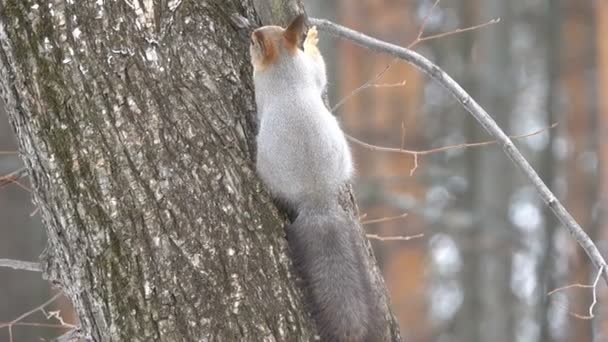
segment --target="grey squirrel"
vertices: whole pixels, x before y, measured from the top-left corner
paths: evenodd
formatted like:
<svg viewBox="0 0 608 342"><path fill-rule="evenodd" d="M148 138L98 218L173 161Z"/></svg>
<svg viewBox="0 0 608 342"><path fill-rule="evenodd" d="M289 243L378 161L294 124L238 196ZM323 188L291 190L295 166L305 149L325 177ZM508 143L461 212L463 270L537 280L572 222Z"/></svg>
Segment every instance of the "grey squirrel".
<svg viewBox="0 0 608 342"><path fill-rule="evenodd" d="M383 341L382 316L375 297L364 257L365 252L357 220L343 210L338 202L340 188L351 179L354 169L349 147L336 119L325 106L321 95L327 83L324 61L317 47L317 33L314 27L309 32L302 51L299 47L305 28L305 15L300 15L285 29L278 26L264 26L252 32L250 50L259 123L256 169L262 180L273 195L296 211L297 217L286 229L288 243L294 265L304 283L306 299L322 341L333 342L374 342Z"/></svg>

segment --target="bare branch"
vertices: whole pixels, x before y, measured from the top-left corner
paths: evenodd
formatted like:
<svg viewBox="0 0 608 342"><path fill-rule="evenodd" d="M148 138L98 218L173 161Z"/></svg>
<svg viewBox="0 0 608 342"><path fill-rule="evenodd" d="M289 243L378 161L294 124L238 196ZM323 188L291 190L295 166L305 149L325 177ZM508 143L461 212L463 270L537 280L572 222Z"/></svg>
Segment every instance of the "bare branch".
<svg viewBox="0 0 608 342"><path fill-rule="evenodd" d="M424 236L424 234L420 233L422 234L418 234L409 236L382 236L375 234L366 234L366 238L373 239L381 241L408 241L413 239L420 238Z"/></svg>
<svg viewBox="0 0 608 342"><path fill-rule="evenodd" d="M449 150L485 146L498 143L498 141L494 140L472 143L464 143L425 150L410 150L402 148L396 148L386 147L370 144L362 141L347 134L347 139L361 146L371 150L385 152L398 153L412 155L427 155L440 152L444 152ZM519 139L534 136L553 128L557 127L558 123L554 123L549 127L543 128L533 132L519 135L509 136L512 139Z"/></svg>
<svg viewBox="0 0 608 342"><path fill-rule="evenodd" d="M42 272L42 268L40 263L9 259L0 259L0 267L13 268L11 269L20 270L38 272Z"/></svg>
<svg viewBox="0 0 608 342"><path fill-rule="evenodd" d="M404 81L396 83L392 83L376 84L370 84L369 87L380 88L389 88L400 87L405 86L407 82L404 79Z"/></svg>
<svg viewBox="0 0 608 342"><path fill-rule="evenodd" d="M419 165L418 162L418 155L420 154L415 154L414 157L414 165L410 171L409 174L410 177L413 176L414 173L417 169Z"/></svg>
<svg viewBox="0 0 608 342"><path fill-rule="evenodd" d="M19 316L10 322L0 323L0 328L9 327L20 321L25 318L42 309L56 300L62 294L59 292L42 304L30 310Z"/></svg>
<svg viewBox="0 0 608 342"><path fill-rule="evenodd" d="M462 28L450 31L418 38L415 44L422 42L440 38L460 33L474 30L482 28L489 25L496 24L500 22L500 18L494 18L484 23L464 28ZM409 49L414 45L410 44Z"/></svg>
<svg viewBox="0 0 608 342"><path fill-rule="evenodd" d="M365 83L359 87L343 98L336 104L332 107L330 111L333 112L341 106L347 101L362 91L369 88L387 88L402 87L406 85L406 81L405 80L401 82L397 83L378 84L372 83L380 78L390 67L393 63L389 63L375 78Z"/></svg>
<svg viewBox="0 0 608 342"><path fill-rule="evenodd" d="M403 214L396 216L388 217L384 217L376 219L367 220L365 221L361 221L361 224L365 225L370 224L380 223L392 221L397 220L404 218L408 216L408 213L403 213Z"/></svg>
<svg viewBox="0 0 608 342"><path fill-rule="evenodd" d="M434 10L438 5L440 1L441 0L436 0L423 19L420 26L417 37L413 42L408 45L408 48L412 48L412 47L420 42L424 33L428 20Z"/></svg>
<svg viewBox="0 0 608 342"><path fill-rule="evenodd" d="M40 327L57 328L68 329L72 329L76 326L71 325L57 324L42 323L28 322L17 322L12 325L14 326L27 326Z"/></svg>
<svg viewBox="0 0 608 342"><path fill-rule="evenodd" d="M431 40L452 35L482 28L486 26L500 22L500 18L496 18L484 23L464 28L454 30L424 37L423 37L427 22L434 9L438 6L440 0L436 0L423 19L420 26L416 39L408 45L408 49L412 49L416 45L422 42ZM382 77L394 64L399 58L395 58L386 65L384 69L373 78L367 81L340 100L337 104L332 107L330 111L333 112L346 102L348 100L367 88L374 87L373 83ZM396 84L399 86L404 86L406 81L401 82L403 83ZM412 175L413 171L411 171Z"/></svg>
<svg viewBox="0 0 608 342"><path fill-rule="evenodd" d="M594 281L592 285L577 284L573 284L555 289L549 292L547 295L550 296L558 292L572 288L592 288L592 296L593 300L589 307L588 311L588 315L582 315L569 311L568 313L573 316L580 319L584 319L586 320L595 318L593 310L597 303L597 286L602 272L605 267L603 265L598 271Z"/></svg>
<svg viewBox="0 0 608 342"><path fill-rule="evenodd" d="M424 236L424 234L419 234L408 236L382 236L375 234L366 234L366 238L382 241L408 241L416 238L420 238ZM377 218L379 219L373 219L365 221L360 222L365 225L370 224L386 222L397 220L407 217L409 213L403 213L403 214L396 216ZM361 219L368 215L367 214L361 215Z"/></svg>
<svg viewBox="0 0 608 342"><path fill-rule="evenodd" d="M9 184L14 183L18 183L18 180L25 177L28 173L26 168L24 167L3 176L0 176L0 188Z"/></svg>
<svg viewBox="0 0 608 342"><path fill-rule="evenodd" d="M349 135L346 135L347 139L365 148L376 151L398 153L412 155L414 159L414 165L410 171L410 176L412 176L419 165L418 160L419 162L418 155L427 155L446 151L454 149L485 146L497 143L497 140L473 143L464 143L455 145L451 145L427 150L422 150L416 151L404 149L403 147L399 148L384 147L371 144L362 141ZM555 128L559 123L555 123L549 127L541 129L534 132L515 136L510 136L511 139L518 139L533 136L541 133L549 129ZM402 133L402 145L404 138L404 133ZM405 131L403 127L401 131Z"/></svg>
<svg viewBox="0 0 608 342"><path fill-rule="evenodd" d="M505 152L513 162L531 182L543 200L551 209L559 220L569 231L585 251L596 267L600 269L604 279L608 284L608 274L605 261L593 242L585 232L545 184L509 138L489 115L465 90L444 71L423 56L411 50L382 41L326 20L316 19L310 19L312 25L316 25L319 29L339 37L345 38L365 48L381 53L385 53L408 62L416 67L441 85L462 104L465 109L482 125L489 134L496 138Z"/></svg>
<svg viewBox="0 0 608 342"><path fill-rule="evenodd" d="M402 120L401 125L401 141L400 148L403 149L404 149L405 145L405 139L406 131L405 124Z"/></svg>
<svg viewBox="0 0 608 342"><path fill-rule="evenodd" d="M62 295L62 293L58 292L51 298L40 305L26 312L9 322L0 322L0 329L4 328L8 328L9 336L9 341L13 342L13 335L12 330L13 326L18 325L49 327L63 328L70 329L74 329L78 328L75 325L66 323L60 318L60 324L55 325L42 323L20 322L25 318L39 311L43 313L47 319L54 318L58 319L59 315L52 311L51 314L47 314L44 308L52 303Z"/></svg>

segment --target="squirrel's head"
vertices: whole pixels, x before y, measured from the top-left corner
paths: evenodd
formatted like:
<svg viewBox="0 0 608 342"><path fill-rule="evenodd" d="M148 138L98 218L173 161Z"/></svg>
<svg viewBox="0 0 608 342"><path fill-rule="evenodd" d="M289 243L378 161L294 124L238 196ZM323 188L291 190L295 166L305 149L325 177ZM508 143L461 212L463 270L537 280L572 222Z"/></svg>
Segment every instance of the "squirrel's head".
<svg viewBox="0 0 608 342"><path fill-rule="evenodd" d="M269 66L277 62L280 57L286 55L295 55L299 47L305 28L305 23L306 19L304 14L296 16L286 29L278 26L264 26L257 29L251 34L251 43L250 47L251 61L255 71L263 71Z"/></svg>

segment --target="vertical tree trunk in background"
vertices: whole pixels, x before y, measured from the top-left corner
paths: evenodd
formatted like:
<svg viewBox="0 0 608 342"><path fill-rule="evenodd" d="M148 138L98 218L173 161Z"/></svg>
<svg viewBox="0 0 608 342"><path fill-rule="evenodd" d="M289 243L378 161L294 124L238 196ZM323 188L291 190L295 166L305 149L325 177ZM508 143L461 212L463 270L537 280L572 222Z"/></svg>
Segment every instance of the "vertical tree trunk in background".
<svg viewBox="0 0 608 342"><path fill-rule="evenodd" d="M252 166L255 110L246 35L231 18L235 13L258 23L252 1L49 1L1 0L0 9L0 89L25 162L30 171L36 200L49 238L45 261L48 276L71 298L78 313L83 333L96 341L194 341L306 341L315 333L301 302L291 271L282 227L284 222L256 177ZM294 1L271 1L263 12L289 19L296 8ZM391 317L378 270L374 269L379 301L383 301L387 317ZM391 339L398 340L398 331L391 325Z"/></svg>
<svg viewBox="0 0 608 342"><path fill-rule="evenodd" d="M606 38L608 35L608 2L602 1L594 4L594 10L596 27L597 61L598 88L602 93L598 97L599 131L598 135L599 143L598 150L600 189L600 196L598 204L599 211L597 216L600 223L598 230L601 235L597 237L606 241L608 230L608 96L605 95L608 90L608 41ZM600 308L600 315L597 325L600 336L608 336L608 311L605 305ZM599 301L605 303L608 299L608 295L606 291L601 291Z"/></svg>
<svg viewBox="0 0 608 342"><path fill-rule="evenodd" d="M593 240L596 234L592 227L591 213L597 186L592 177L592 170L589 157L593 155L594 133L592 97L594 84L587 74L589 67L593 65L591 53L593 44L592 33L592 4L575 0L567 0L561 4L566 7L562 29L564 47L561 55L562 61L562 80L564 87L566 110L565 116L567 127L567 137L569 144L566 165L567 193L567 205L570 209L573 216L582 227L586 227L586 231ZM576 246L576 254L571 261L570 283L590 283L593 268L583 250ZM569 341L593 341L591 320L570 319L571 326L567 331ZM585 314L592 299L590 291L572 291L567 294L571 297L569 311Z"/></svg>
<svg viewBox="0 0 608 342"><path fill-rule="evenodd" d="M459 242L459 249L462 256L462 270L459 276L463 297L462 303L455 317L452 329L457 342L481 342L481 332L483 328L478 324L482 319L481 286L484 285L480 282L481 262L480 253L483 249L479 248L481 227L473 223L469 225L463 231L463 237L455 240ZM462 37L464 41L459 52L466 63L461 82L464 88L468 90L474 98L478 98L479 92L479 85L478 66L473 57L474 51L474 45L478 40L478 35L473 33ZM464 212L470 213L474 216L476 212L474 200L476 195L477 189L474 181L480 173L480 154L472 150L465 153L464 172L470 184L463 196L463 200L458 204ZM479 12L480 1L460 0L458 4L459 14L462 27L469 27L481 22ZM476 120L467 114L464 120L463 135L467 137L467 141L474 141L479 138L479 126Z"/></svg>
<svg viewBox="0 0 608 342"><path fill-rule="evenodd" d="M477 159L474 165L479 168L471 174L469 179L472 189L473 224L478 234L471 246L479 259L478 278L470 281L477 281L479 312L480 320L476 323L471 322L471 328L483 327L474 341L510 342L515 340L515 308L518 303L511 290L512 259L515 243L514 239L517 235L508 219L509 204L515 187L514 172L504 172L511 169L510 161L491 147L470 151ZM490 18L500 14L501 24L478 33L480 38L476 50L479 55L478 59L479 100L482 105L492 109L497 124L505 131L510 132L513 104L513 100L516 94L515 69L513 63L512 47L513 9L518 5L512 1L494 0L485 0L480 2L480 18ZM482 141L486 135L480 136L478 128L474 137L467 137L469 141Z"/></svg>
<svg viewBox="0 0 608 342"><path fill-rule="evenodd" d="M542 254L537 270L537 276L539 280L539 296L538 321L540 328L539 341L554 341L551 326L551 300L545 294L558 287L555 280L556 276L555 262L556 258L555 235L559 224L550 208L546 207L544 211L544 237ZM545 102L545 110L547 114L546 123L547 127L558 121L557 111L559 107L559 87L561 39L561 22L562 18L560 0L548 0L547 5L547 13L543 31L546 38L545 43L546 74L547 86ZM544 182L553 188L556 176L555 140L557 135L557 130L549 130L549 140L541 156L540 175Z"/></svg>

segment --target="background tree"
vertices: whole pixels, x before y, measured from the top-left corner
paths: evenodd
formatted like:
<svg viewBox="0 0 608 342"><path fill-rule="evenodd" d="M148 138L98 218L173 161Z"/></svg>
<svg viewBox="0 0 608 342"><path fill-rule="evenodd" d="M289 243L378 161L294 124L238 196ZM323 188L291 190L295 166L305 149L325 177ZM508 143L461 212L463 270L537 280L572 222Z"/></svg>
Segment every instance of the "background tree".
<svg viewBox="0 0 608 342"><path fill-rule="evenodd" d="M601 294L600 289L570 288L548 297L548 292L564 284L593 284L597 271L549 210L544 213L544 205L531 186L494 147L450 151L424 158L413 177L408 171L412 157L366 150L354 144L360 166L357 184L362 211L378 217L409 213L405 220L378 223L370 229L385 234L425 232L426 238L406 244L381 245L378 253L404 333L415 340L486 341L536 341L602 338L605 328L589 320L579 318L587 315L594 294ZM425 36L439 35L443 38L416 44L414 48L452 75L492 116L510 134L534 131L558 122L559 127L532 138L519 140L515 143L594 239L602 239L594 226L602 220L605 204L599 189L602 151L605 147L605 128L597 118L596 94L604 91L594 75L605 61L600 53L596 67L596 48L601 50L602 6L589 2L468 0L439 3L434 0L391 1L371 0L355 4L347 0L333 2L335 10L322 12L319 16L335 15L335 21L405 47L416 42L417 28L426 24ZM346 132L370 144L418 150L488 139L482 128L435 82L426 82L415 69L398 61L380 78L373 78L392 61L341 41L337 45L340 72L336 77L343 98L372 78L374 86L352 98L338 110L343 112ZM448 37L444 33L485 23L492 18L500 18L499 24ZM405 86L387 88L405 80ZM597 23L590 13L598 13Z"/></svg>

